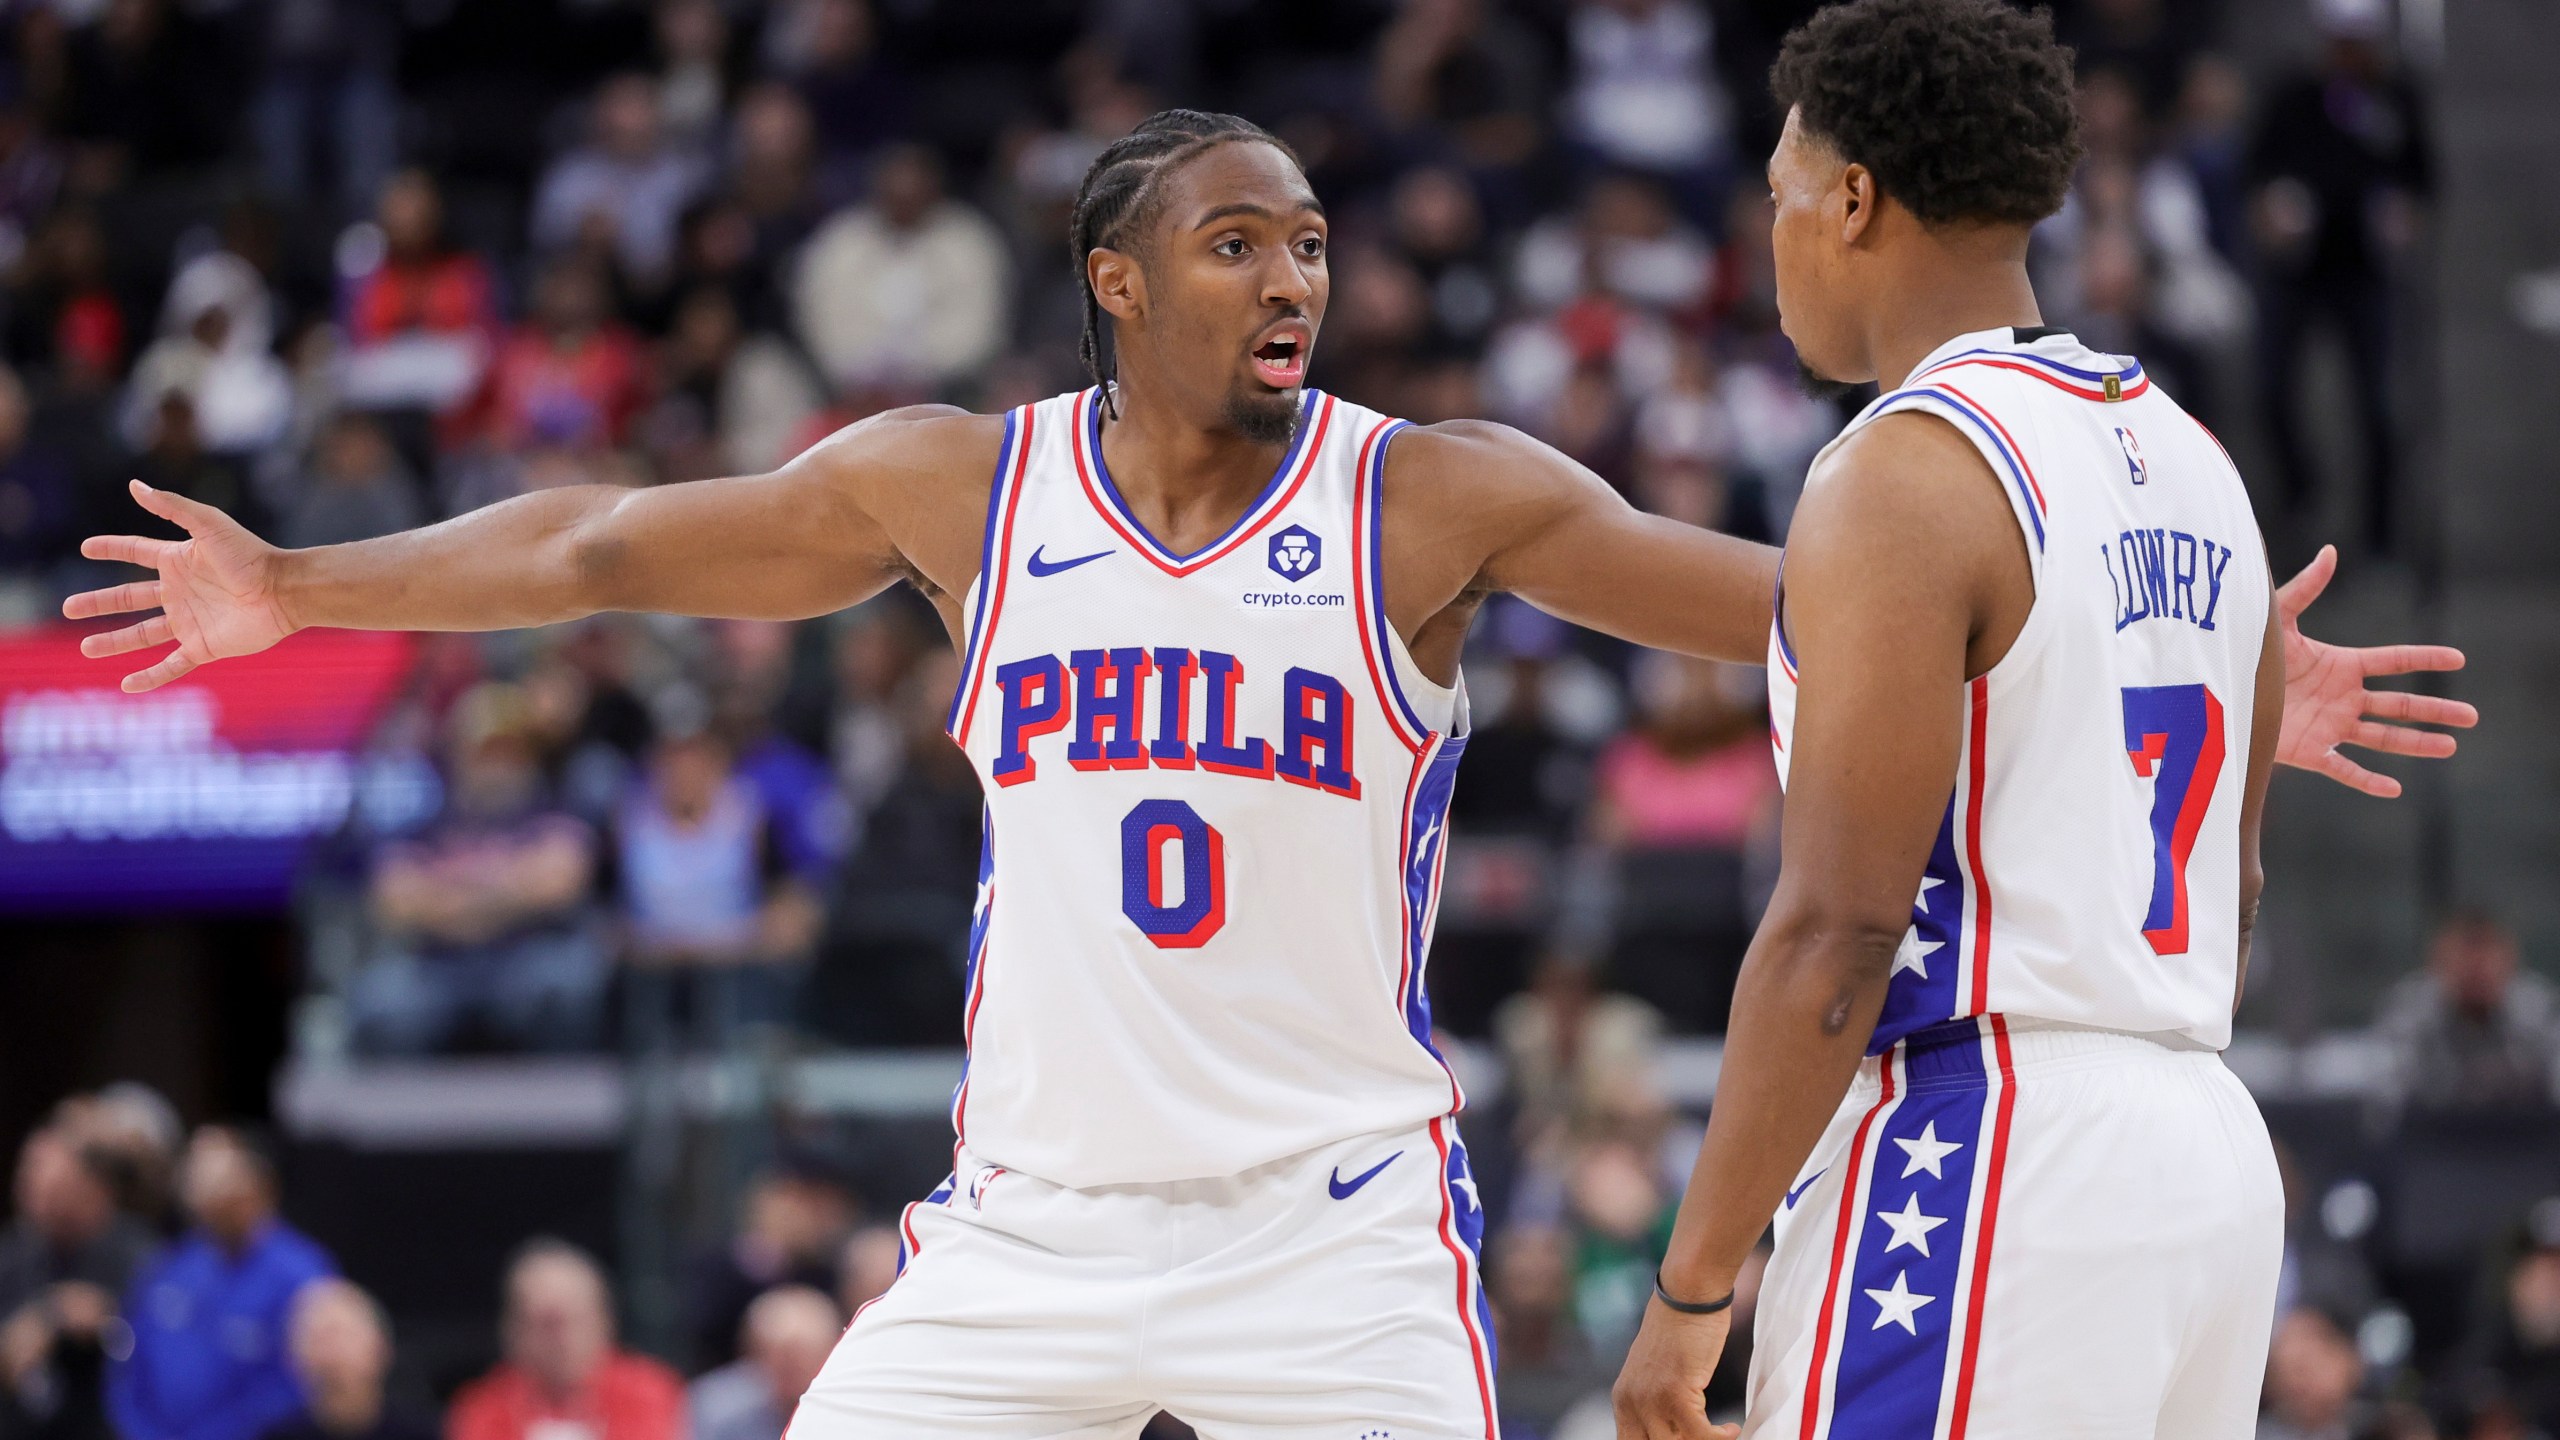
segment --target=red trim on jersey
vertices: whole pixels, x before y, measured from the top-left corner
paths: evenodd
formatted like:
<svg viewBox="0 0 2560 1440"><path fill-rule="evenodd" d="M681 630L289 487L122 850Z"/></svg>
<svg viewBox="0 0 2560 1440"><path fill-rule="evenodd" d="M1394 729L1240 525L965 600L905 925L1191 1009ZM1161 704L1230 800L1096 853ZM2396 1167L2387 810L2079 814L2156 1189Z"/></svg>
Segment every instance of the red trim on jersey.
<svg viewBox="0 0 2560 1440"><path fill-rule="evenodd" d="M2113 404L2101 388L2085 387L2041 369L2011 361L1989 358L1966 358L1946 362L1905 381L1905 388L1920 384L1925 376L1947 369L1969 366L1987 366L2009 370L2035 378L2082 399ZM2146 372L2131 384L2120 386L2117 401L2131 399L2147 392L2152 384Z"/></svg>
<svg viewBox="0 0 2560 1440"><path fill-rule="evenodd" d="M1817 1321L1814 1345L1802 1399L1800 1440L1813 1440L1820 1422L1824 1379L1841 1282L1846 1269L1859 1201L1859 1185L1868 1136L1875 1120L1894 1098L1894 1052L1890 1051L1880 1061L1881 1090L1878 1098L1861 1120L1853 1139L1843 1177L1843 1195L1837 1218L1831 1264Z"/></svg>
<svg viewBox="0 0 2560 1440"><path fill-rule="evenodd" d="M1075 429L1070 441L1079 480L1091 505L1104 522L1136 551L1163 572L1177 578L1186 577L1234 552L1288 507L1312 471L1324 444L1335 404L1334 397L1324 393L1293 474L1275 499L1241 520L1235 533L1213 550L1179 563L1167 560L1160 546L1145 538L1142 530L1124 522L1097 488L1086 453L1089 428L1085 422L1085 407L1094 403L1095 391L1081 393L1071 423Z"/></svg>
<svg viewBox="0 0 2560 1440"><path fill-rule="evenodd" d="M975 654L964 658L966 667L974 667L975 674L964 669L969 694L954 738L966 749L978 698L984 687L986 658L991 652L993 639L1002 613L1014 524L1032 445L1036 406L1022 408L1018 449L1009 475L999 482L1010 486L998 542L993 556L994 588L982 632L973 638ZM987 583L985 575L980 576L981 585Z"/></svg>
<svg viewBox="0 0 2560 1440"><path fill-rule="evenodd" d="M1972 1260L1973 1271L1965 1337L1954 1392L1947 1440L1964 1440L1967 1430L1974 1378L1983 1327L1982 1318L2014 1107L2015 1083L2012 1053L2005 1016L1989 1015L2001 1089L1987 1164L1982 1213Z"/></svg>
<svg viewBox="0 0 2560 1440"><path fill-rule="evenodd" d="M1949 383L1939 382L1938 387L1957 397L1982 415L1998 432L2016 458L2029 486L2033 490L2036 507L2042 515L2051 515L2050 507L2026 457L2026 453L1990 408Z"/></svg>
<svg viewBox="0 0 2560 1440"><path fill-rule="evenodd" d="M1372 453L1379 439L1398 424L1394 419L1381 420L1362 442L1355 471L1351 565L1354 585L1352 601L1364 659L1381 712L1386 716L1391 732L1409 750L1419 755L1428 743L1428 734L1418 740L1407 733L1405 723L1381 669L1384 637L1372 643L1371 601L1367 594L1368 563L1364 542L1369 528L1367 491Z"/></svg>
<svg viewBox="0 0 2560 1440"><path fill-rule="evenodd" d="M1974 943L1971 1014L1988 1012L1987 968L1992 930L1992 903L1982 846L1987 760L1988 675L1972 680L1967 766L1966 850L1969 863L1966 867L1974 885Z"/></svg>
<svg viewBox="0 0 2560 1440"><path fill-rule="evenodd" d="M1439 1159L1438 1172L1442 1211L1438 1234L1456 1262L1456 1301L1460 1322L1467 1336L1475 1372L1484 1419L1486 1440L1499 1440L1493 1403L1489 1359L1483 1337L1476 1323L1470 1283L1473 1268L1470 1257L1454 1231L1454 1203L1448 1178L1449 1148L1444 1133L1445 1118L1431 1120L1429 1128Z"/></svg>

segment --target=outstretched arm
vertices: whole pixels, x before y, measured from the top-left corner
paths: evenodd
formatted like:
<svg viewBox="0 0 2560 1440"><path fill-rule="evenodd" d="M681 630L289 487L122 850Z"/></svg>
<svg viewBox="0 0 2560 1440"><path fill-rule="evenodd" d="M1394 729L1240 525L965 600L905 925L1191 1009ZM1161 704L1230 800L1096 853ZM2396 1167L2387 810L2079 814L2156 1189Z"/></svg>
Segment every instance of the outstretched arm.
<svg viewBox="0 0 2560 1440"><path fill-rule="evenodd" d="M770 474L636 489L578 485L528 494L421 530L303 551L274 548L215 508L134 482L136 502L187 531L186 541L100 535L83 543L85 556L149 566L157 577L75 595L64 606L73 620L157 608L164 613L83 641L84 654L108 657L176 642L177 648L123 682L128 692L157 688L209 661L263 650L297 630L314 626L399 630L490 630L559 622L607 610L642 610L737 618L801 619L851 605L916 569L897 538L930 528L930 503L959 475L991 474L998 434L989 421L938 410L896 412L850 427Z"/></svg>
<svg viewBox="0 0 2560 1440"><path fill-rule="evenodd" d="M1445 572L1419 584L1428 605L1404 629L1411 638L1436 609L1471 590L1507 590L1561 618L1647 646L1740 663L1759 663L1765 656L1778 563L1775 549L1636 510L1595 474L1541 442L1498 423L1461 421L1416 430L1395 441L1387 503L1396 507L1402 489L1424 540L1397 574ZM2398 796L2401 784L2343 756L2341 744L2431 759L2454 754L2455 737L2414 726L2470 727L2478 712L2462 701L2368 687L2373 678L2462 668L2461 651L2434 645L2339 647L2303 635L2298 619L2335 572L2336 552L2326 549L2278 592L2286 681L2285 724L2276 759L2381 798ZM1407 604L1391 587L1390 604Z"/></svg>
<svg viewBox="0 0 2560 1440"><path fill-rule="evenodd" d="M1385 500L1394 530L1422 538L1407 548L1390 543L1390 605L1401 610L1415 597L1423 602L1407 636L1441 607L1482 591L1508 591L1560 618L1649 647L1741 663L1759 663L1766 654L1778 560L1776 549L1637 510L1592 471L1523 432L1486 421L1454 421L1409 432L1394 440ZM1397 589L1409 574L1417 579L1412 591Z"/></svg>

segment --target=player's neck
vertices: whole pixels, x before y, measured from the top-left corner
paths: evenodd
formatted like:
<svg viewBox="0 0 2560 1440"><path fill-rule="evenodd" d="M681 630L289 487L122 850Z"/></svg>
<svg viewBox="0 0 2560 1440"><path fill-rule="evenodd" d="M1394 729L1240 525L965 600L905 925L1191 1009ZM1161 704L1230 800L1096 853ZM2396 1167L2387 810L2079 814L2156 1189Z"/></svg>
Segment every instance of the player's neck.
<svg viewBox="0 0 2560 1440"><path fill-rule="evenodd" d="M1888 391L1898 386L1934 351L1954 336L2003 327L2034 327L2044 323L2022 257L2014 261L1916 266L1888 290L1869 327L1869 351L1878 383Z"/></svg>
<svg viewBox="0 0 2560 1440"><path fill-rule="evenodd" d="M1118 393L1117 418L1106 412L1101 422L1101 447L1114 486L1147 530L1163 543L1180 552L1186 541L1220 534L1260 494L1287 451L1287 441L1274 444L1249 438L1222 421L1188 414L1147 386L1123 386Z"/></svg>

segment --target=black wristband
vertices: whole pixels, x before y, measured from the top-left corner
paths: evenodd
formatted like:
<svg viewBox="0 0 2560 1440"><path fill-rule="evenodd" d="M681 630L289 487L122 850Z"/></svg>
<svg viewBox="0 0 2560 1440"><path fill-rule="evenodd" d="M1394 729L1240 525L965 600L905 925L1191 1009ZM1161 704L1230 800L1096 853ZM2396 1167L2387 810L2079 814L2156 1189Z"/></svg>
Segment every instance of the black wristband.
<svg viewBox="0 0 2560 1440"><path fill-rule="evenodd" d="M1681 1314L1694 1316L1714 1314L1726 1310L1735 1302L1735 1292L1730 1291L1721 1298L1706 1303L1692 1303L1676 1299L1664 1287L1658 1266L1653 1287L1655 1297L1670 1309Z"/></svg>

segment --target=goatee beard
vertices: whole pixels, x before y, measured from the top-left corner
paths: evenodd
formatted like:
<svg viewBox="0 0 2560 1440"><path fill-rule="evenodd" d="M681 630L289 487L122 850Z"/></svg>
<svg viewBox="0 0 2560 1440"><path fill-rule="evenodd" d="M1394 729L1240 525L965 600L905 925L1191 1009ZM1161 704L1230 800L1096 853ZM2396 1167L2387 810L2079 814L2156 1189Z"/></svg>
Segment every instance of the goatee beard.
<svg viewBox="0 0 2560 1440"><path fill-rule="evenodd" d="M1850 398L1861 388L1858 383L1834 380L1817 373L1799 355L1796 360L1798 386L1805 395L1817 401L1839 402Z"/></svg>
<svg viewBox="0 0 2560 1440"><path fill-rule="evenodd" d="M1300 421L1302 391L1291 391L1269 398L1233 396L1228 401L1225 418L1232 429L1250 442L1274 446L1285 445L1293 439Z"/></svg>

